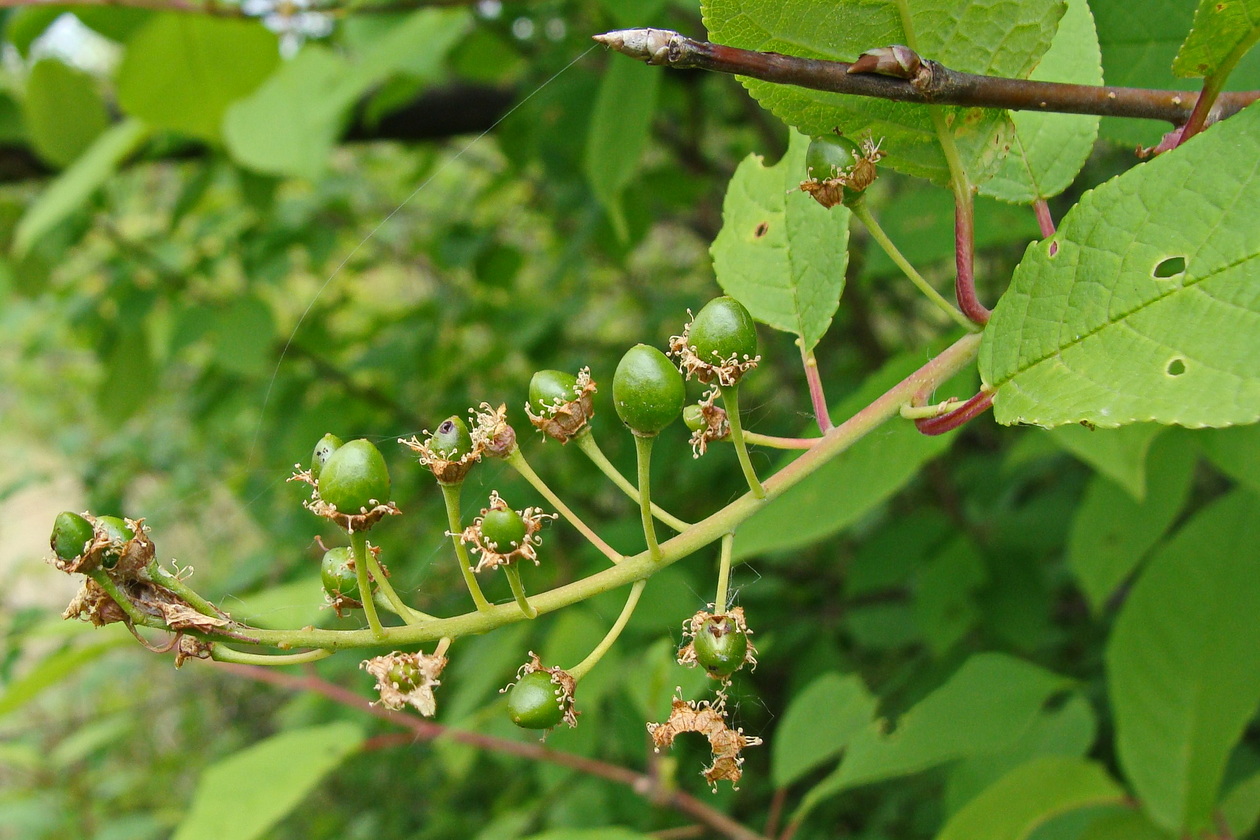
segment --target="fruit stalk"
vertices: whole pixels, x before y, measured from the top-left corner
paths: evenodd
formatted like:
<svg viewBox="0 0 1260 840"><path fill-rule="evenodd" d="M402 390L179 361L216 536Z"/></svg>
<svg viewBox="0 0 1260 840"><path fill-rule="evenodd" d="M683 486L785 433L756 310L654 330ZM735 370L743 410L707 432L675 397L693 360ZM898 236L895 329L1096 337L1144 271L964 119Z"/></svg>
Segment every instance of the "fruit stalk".
<svg viewBox="0 0 1260 840"><path fill-rule="evenodd" d="M460 503L462 483L440 483L448 517L449 534L453 542L460 571L477 611L484 612L492 608L485 597L473 572L467 550L460 536L463 531L461 522Z"/></svg>

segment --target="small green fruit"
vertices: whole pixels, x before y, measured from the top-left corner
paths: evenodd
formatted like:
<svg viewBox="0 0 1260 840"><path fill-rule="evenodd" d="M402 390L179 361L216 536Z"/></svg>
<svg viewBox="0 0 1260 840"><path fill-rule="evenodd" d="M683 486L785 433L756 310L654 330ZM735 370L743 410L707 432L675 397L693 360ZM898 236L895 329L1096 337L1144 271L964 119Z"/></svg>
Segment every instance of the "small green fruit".
<svg viewBox="0 0 1260 840"><path fill-rule="evenodd" d="M839 134L827 134L812 139L806 154L806 178L812 180L823 181L851 171L863 154L859 144Z"/></svg>
<svg viewBox="0 0 1260 840"><path fill-rule="evenodd" d="M635 434L645 437L656 435L681 414L685 398L685 389L682 375L663 353L654 347L638 344L626 352L615 371L613 382L613 400L618 416Z"/></svg>
<svg viewBox="0 0 1260 840"><path fill-rule="evenodd" d="M318 483L319 494L322 499L337 508L341 513L353 515L389 499L391 484L387 466L379 450L370 442L364 439L358 439L345 444L335 450L323 466Z"/></svg>
<svg viewBox="0 0 1260 840"><path fill-rule="evenodd" d="M414 662L407 660L395 662L389 669L387 673L387 680L399 691L403 693L411 692L417 688L421 679L420 670Z"/></svg>
<svg viewBox="0 0 1260 840"><path fill-rule="evenodd" d="M727 296L722 296L712 300L703 307L693 320L688 331L688 338L690 345L700 360L710 364L719 364L733 357L738 362L756 357L758 353L758 341L753 319L746 307L734 298Z"/></svg>
<svg viewBox="0 0 1260 840"><path fill-rule="evenodd" d="M101 526L109 540L114 543L124 543L132 539L135 535L134 531L122 518L113 516L102 516L97 518L97 524ZM121 555L120 551L106 551L101 554L101 565L105 568L113 568L117 563Z"/></svg>
<svg viewBox="0 0 1260 840"><path fill-rule="evenodd" d="M337 547L326 551L321 562L321 576L323 587L328 596L335 600L345 598L359 601L359 595L357 575L352 565L353 553L349 547Z"/></svg>
<svg viewBox="0 0 1260 840"><path fill-rule="evenodd" d="M453 415L442 422L430 438L428 444L432 451L448 461L456 461L466 455L473 450L473 444L469 430L464 420L457 415Z"/></svg>
<svg viewBox="0 0 1260 840"><path fill-rule="evenodd" d="M682 414L684 423L688 429L694 432L707 428L707 423L704 417L703 409L697 404L692 403L684 407Z"/></svg>
<svg viewBox="0 0 1260 840"><path fill-rule="evenodd" d="M527 526L520 514L510 509L491 509L484 514L480 526L483 541L499 554L508 554L522 544L527 533Z"/></svg>
<svg viewBox="0 0 1260 840"><path fill-rule="evenodd" d="M539 370L531 378L528 393L531 409L540 414L553 406L570 402L575 400L576 376L557 370Z"/></svg>
<svg viewBox="0 0 1260 840"><path fill-rule="evenodd" d="M92 525L82 515L67 511L57 514L49 543L57 557L63 560L73 560L82 555L88 543L93 539L94 533Z"/></svg>
<svg viewBox="0 0 1260 840"><path fill-rule="evenodd" d="M323 467L334 452L344 444L341 438L328 432L323 436L314 448L310 463L310 469L311 477L317 480L320 476Z"/></svg>
<svg viewBox="0 0 1260 840"><path fill-rule="evenodd" d="M747 637L730 617L724 616L710 616L704 621L692 642L697 662L710 674L716 677L726 677L738 670L744 663L748 648Z"/></svg>
<svg viewBox="0 0 1260 840"><path fill-rule="evenodd" d="M563 720L564 712L560 698L561 688L553 682L550 672L543 670L526 673L510 690L508 696L508 711L512 722L523 728L539 730L553 728Z"/></svg>

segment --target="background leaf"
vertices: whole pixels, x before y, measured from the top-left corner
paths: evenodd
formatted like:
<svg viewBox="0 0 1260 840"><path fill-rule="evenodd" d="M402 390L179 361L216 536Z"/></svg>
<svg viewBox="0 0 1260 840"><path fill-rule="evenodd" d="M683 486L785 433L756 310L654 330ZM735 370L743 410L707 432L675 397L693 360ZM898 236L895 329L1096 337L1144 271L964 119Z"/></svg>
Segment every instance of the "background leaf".
<svg viewBox="0 0 1260 840"><path fill-rule="evenodd" d="M1085 196L1066 216L1052 240L1030 246L984 334L979 359L983 381L997 389L994 404L998 422L1053 425L1086 420L1104 428L1147 420L1191 426L1246 424L1260 418L1260 379L1255 378L1254 359L1260 356L1260 301L1253 281L1260 249L1260 230L1249 221L1260 212L1260 190L1255 189L1259 110L1253 106L1183 146L1114 179ZM1183 266L1181 273L1160 276Z"/></svg>
<svg viewBox="0 0 1260 840"><path fill-rule="evenodd" d="M757 320L801 338L803 351L811 351L829 328L844 286L847 261L849 210L841 206L827 210L798 188L803 178L808 137L791 131L788 151L778 163L767 167L760 156L751 155L741 162L730 182L723 205L723 226L711 248L717 280L722 289L743 303Z"/></svg>
<svg viewBox="0 0 1260 840"><path fill-rule="evenodd" d="M593 193L604 208L615 233L623 241L628 239L629 231L621 201L622 193L638 172L656 107L661 75L656 69L636 62L610 61L602 81L591 117L583 161L583 170Z"/></svg>
<svg viewBox="0 0 1260 840"><path fill-rule="evenodd" d="M857 732L868 725L875 713L876 702L858 675L843 675L832 672L820 677L795 696L787 707L771 741L773 782L776 788L787 787L824 761L837 755Z"/></svg>
<svg viewBox="0 0 1260 840"><path fill-rule="evenodd" d="M44 59L35 64L29 75L23 109L27 133L38 154L54 166L65 167L82 154L109 125L109 116L105 104L97 92L95 82L92 77L55 59Z"/></svg>
<svg viewBox="0 0 1260 840"><path fill-rule="evenodd" d="M1193 27L1177 54L1173 64L1173 71L1180 76L1200 78L1215 75L1227 62L1231 70L1241 54L1250 49L1260 35L1260 3L1255 0L1232 0L1228 3L1217 0L1201 0L1195 12Z"/></svg>
<svg viewBox="0 0 1260 840"><path fill-rule="evenodd" d="M1198 513L1148 565L1126 601L1107 646L1108 685L1116 720L1119 761L1147 813L1162 827L1179 832L1195 832L1210 827L1227 758L1260 703L1260 625L1254 619L1260 612L1260 500L1248 493L1236 490Z"/></svg>

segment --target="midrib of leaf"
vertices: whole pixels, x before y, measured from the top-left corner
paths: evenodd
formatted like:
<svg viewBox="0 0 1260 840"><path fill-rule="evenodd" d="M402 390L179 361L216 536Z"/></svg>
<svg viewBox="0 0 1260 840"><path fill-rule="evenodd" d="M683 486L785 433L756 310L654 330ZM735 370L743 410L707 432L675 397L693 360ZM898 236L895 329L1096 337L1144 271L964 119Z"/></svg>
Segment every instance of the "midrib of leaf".
<svg viewBox="0 0 1260 840"><path fill-rule="evenodd" d="M1173 288L1119 315L1114 319L1107 321L1046 353L1014 371L1009 375L991 384L995 388L1000 387L1016 377L1107 329L1118 325L1135 314L1171 296L1192 288L1228 270L1260 257L1260 254L1253 253L1235 261L1221 266L1209 273Z"/></svg>

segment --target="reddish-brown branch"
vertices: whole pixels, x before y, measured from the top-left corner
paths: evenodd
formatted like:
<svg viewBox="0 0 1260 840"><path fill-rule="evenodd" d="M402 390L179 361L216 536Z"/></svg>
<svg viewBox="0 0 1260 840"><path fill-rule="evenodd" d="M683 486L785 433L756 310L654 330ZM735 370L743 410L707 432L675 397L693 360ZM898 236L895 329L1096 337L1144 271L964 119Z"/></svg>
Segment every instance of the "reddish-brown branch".
<svg viewBox="0 0 1260 840"><path fill-rule="evenodd" d="M1075 85L963 73L929 60L922 61L930 75L912 80L870 73L849 73L850 63L745 50L691 39L672 31L648 29L605 33L594 38L624 54L655 64L681 68L693 68L747 76L765 81L827 91L906 102L1082 114L1162 120L1180 126L1188 120L1198 97L1194 93L1106 86ZM1213 113L1225 118L1260 98L1260 91L1221 94Z"/></svg>
<svg viewBox="0 0 1260 840"><path fill-rule="evenodd" d="M957 428L988 410L992 406L993 392L981 391L956 409L939 417L916 419L915 424L919 431L925 435L934 436L942 434Z"/></svg>
<svg viewBox="0 0 1260 840"><path fill-rule="evenodd" d="M975 289L974 258L974 205L972 193L968 190L963 194L956 196L955 230L956 252L956 273L955 290L958 307L969 320L982 326L990 320L991 311L980 302Z"/></svg>
<svg viewBox="0 0 1260 840"><path fill-rule="evenodd" d="M1046 200L1041 197L1033 202L1033 207L1042 237L1048 238L1054 235L1056 231L1056 227L1050 209Z"/></svg>
<svg viewBox="0 0 1260 840"><path fill-rule="evenodd" d="M408 730L410 739L431 740L441 737L481 749L559 765L626 786L655 805L663 805L693 818L719 834L732 840L770 840L686 793L660 785L651 777L620 766L574 754L552 750L539 743L519 742L504 738L450 727L408 714L373 705L365 698L348 689L325 680L312 670L303 675L280 672L268 667L217 662L213 666L237 675L292 690L314 692L341 705L361 711ZM379 749L386 745L401 744L401 740L389 741L383 736L369 740L369 746Z"/></svg>

